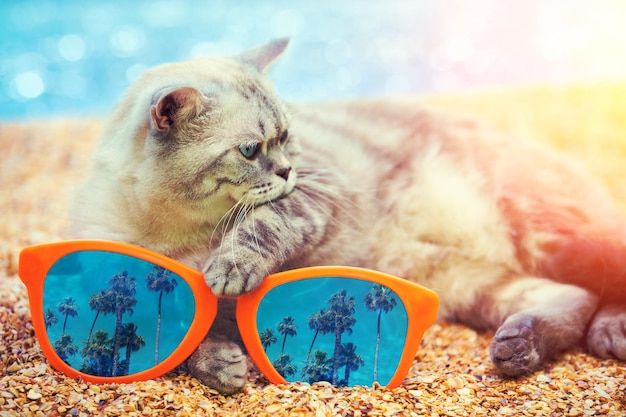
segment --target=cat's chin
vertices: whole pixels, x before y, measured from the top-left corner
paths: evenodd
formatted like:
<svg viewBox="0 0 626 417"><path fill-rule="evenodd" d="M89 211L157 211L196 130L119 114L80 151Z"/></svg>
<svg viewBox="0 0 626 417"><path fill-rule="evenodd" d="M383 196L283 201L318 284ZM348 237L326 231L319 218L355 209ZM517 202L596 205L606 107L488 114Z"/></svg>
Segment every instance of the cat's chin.
<svg viewBox="0 0 626 417"><path fill-rule="evenodd" d="M290 194L294 191L296 185L296 181L294 180L292 181L287 181L284 186L282 190L276 197L271 199L270 201L271 201L288 196Z"/></svg>
<svg viewBox="0 0 626 417"><path fill-rule="evenodd" d="M290 194L295 189L296 183L296 173L292 172L288 180L285 185L284 192L283 190L282 196L285 196Z"/></svg>

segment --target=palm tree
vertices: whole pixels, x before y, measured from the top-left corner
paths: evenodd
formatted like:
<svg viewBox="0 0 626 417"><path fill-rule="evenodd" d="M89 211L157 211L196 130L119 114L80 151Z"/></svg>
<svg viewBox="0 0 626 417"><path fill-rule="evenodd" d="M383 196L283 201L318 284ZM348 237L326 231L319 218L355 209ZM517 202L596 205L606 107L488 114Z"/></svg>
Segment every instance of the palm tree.
<svg viewBox="0 0 626 417"><path fill-rule="evenodd" d="M343 333L352 334L352 326L357 322L353 316L355 311L355 301L353 296L347 296L347 291L343 290L332 295L328 301L329 306L327 310L328 318L333 325L335 339L333 355L333 369L331 383L337 385L338 367L339 369L342 338Z"/></svg>
<svg viewBox="0 0 626 417"><path fill-rule="evenodd" d="M273 363L274 367L279 374L286 378L286 377L294 375L297 371L297 367L292 363L292 359L290 355L281 353L277 359Z"/></svg>
<svg viewBox="0 0 626 417"><path fill-rule="evenodd" d="M374 381L377 381L377 377L381 330L381 317L383 312L387 313L395 308L397 302L395 297L393 291L386 287L379 284L372 284L370 291L365 296L365 306L368 311L378 312L377 319L377 333L375 349L374 366L374 373L373 377Z"/></svg>
<svg viewBox="0 0 626 417"><path fill-rule="evenodd" d="M169 294L174 290L177 284L176 279L169 277L170 271L155 265L151 273L146 278L146 285L149 291L159 292L158 304L157 325L155 343L155 365L158 364L158 348L160 335L162 300L163 294Z"/></svg>
<svg viewBox="0 0 626 417"><path fill-rule="evenodd" d="M119 358L119 350L121 346L122 318L123 314L128 312L131 316L134 313L132 307L136 306L137 301L134 297L136 292L135 288L136 284L134 277L129 277L127 271L123 271L111 277L109 290L112 294L115 307L116 322L113 340L112 376L116 376Z"/></svg>
<svg viewBox="0 0 626 417"><path fill-rule="evenodd" d="M344 378L341 382L340 385L348 386L349 384L350 375L351 371L355 371L359 369L365 363L362 357L356 353L356 345L350 342L348 343L342 344L340 355L340 362L339 367L344 366Z"/></svg>
<svg viewBox="0 0 626 417"><path fill-rule="evenodd" d="M333 323L329 319L327 312L325 310L321 310L317 313L314 313L308 318L307 323L310 329L315 331L315 332L308 350L306 359L304 363L308 363L315 342L319 333L325 334L333 331Z"/></svg>
<svg viewBox="0 0 626 417"><path fill-rule="evenodd" d="M266 328L260 335L261 343L265 351L267 351L270 345L271 345L277 342L277 338L276 338L272 329L270 328Z"/></svg>
<svg viewBox="0 0 626 417"><path fill-rule="evenodd" d="M54 347L55 351L58 355L63 361L67 362L68 358L76 354L78 350L77 346L74 343L73 338L69 335L62 334L60 338L55 342Z"/></svg>
<svg viewBox="0 0 626 417"><path fill-rule="evenodd" d="M83 368L82 366L81 371L92 375L107 376L111 376L113 351L113 341L109 338L108 333L102 330L96 330L94 333L92 338L85 343L85 347L81 351L81 355L84 359ZM86 361L89 365L84 365Z"/></svg>
<svg viewBox="0 0 626 417"><path fill-rule="evenodd" d="M130 368L130 357L132 352L136 352L145 346L145 339L141 336L136 334L137 326L133 323L128 323L123 326L121 337L121 344L126 348L126 352L124 364L124 375L128 375Z"/></svg>
<svg viewBox="0 0 626 417"><path fill-rule="evenodd" d="M319 349L313 353L313 358L301 369L301 376L304 381L311 383L322 381L328 381L331 379L333 366L332 359L327 357L327 353Z"/></svg>
<svg viewBox="0 0 626 417"><path fill-rule="evenodd" d="M277 329L280 334L283 335L283 339L281 351L281 356L284 352L284 350L287 336L295 336L297 333L297 326L293 317L291 316L287 316L282 319L282 321L277 325Z"/></svg>
<svg viewBox="0 0 626 417"><path fill-rule="evenodd" d="M52 309L47 309L44 316L44 320L45 328L47 329L58 322L58 319Z"/></svg>
<svg viewBox="0 0 626 417"><path fill-rule="evenodd" d="M73 317L77 316L78 312L78 306L75 305L75 300L70 297L66 297L58 306L58 310L60 314L65 316L61 336L65 335L66 325L69 316Z"/></svg>
<svg viewBox="0 0 626 417"><path fill-rule="evenodd" d="M109 314L115 312L115 302L113 294L109 291L102 290L98 293L95 293L89 298L88 303L91 310L97 311L89 331L87 341L90 340L97 320L100 314Z"/></svg>

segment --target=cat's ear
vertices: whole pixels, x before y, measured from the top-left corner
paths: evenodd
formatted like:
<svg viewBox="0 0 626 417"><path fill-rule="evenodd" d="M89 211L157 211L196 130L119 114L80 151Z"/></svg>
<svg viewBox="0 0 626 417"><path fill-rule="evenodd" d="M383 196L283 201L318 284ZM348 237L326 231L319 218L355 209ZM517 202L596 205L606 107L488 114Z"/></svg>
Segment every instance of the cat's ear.
<svg viewBox="0 0 626 417"><path fill-rule="evenodd" d="M150 111L152 127L161 133L167 133L171 127L187 122L200 115L208 111L210 107L210 101L197 89L190 87L184 87L180 88L167 88L158 91L154 94Z"/></svg>
<svg viewBox="0 0 626 417"><path fill-rule="evenodd" d="M238 58L244 62L254 66L260 72L266 72L273 63L280 57L287 47L289 42L289 38L281 38L264 45L246 51L238 55Z"/></svg>

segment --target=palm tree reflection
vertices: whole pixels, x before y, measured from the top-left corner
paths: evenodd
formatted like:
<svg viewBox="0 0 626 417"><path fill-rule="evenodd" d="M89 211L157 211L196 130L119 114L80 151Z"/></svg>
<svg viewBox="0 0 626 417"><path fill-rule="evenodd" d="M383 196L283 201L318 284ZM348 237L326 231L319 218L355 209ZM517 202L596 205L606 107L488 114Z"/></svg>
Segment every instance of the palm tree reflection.
<svg viewBox="0 0 626 417"><path fill-rule="evenodd" d="M374 370L373 379L377 381L379 353L381 332L381 317L383 312L387 313L394 309L397 303L393 292L388 288L378 284L374 284L369 292L365 295L365 304L368 311L378 312L377 317L377 334L374 361Z"/></svg>
<svg viewBox="0 0 626 417"><path fill-rule="evenodd" d="M398 305L397 297L389 288L376 284L371 284L364 281L354 280L349 284L338 278L334 279L345 284L345 288L335 292L322 304L310 300L310 295L306 302L311 304L313 312L306 317L305 336L306 344L302 347L302 337L297 347L294 343L286 344L287 336L295 337L298 332L298 322L303 318L296 319L292 316L285 316L276 323L276 330L283 336L281 349L273 362L275 369L286 378L295 375L307 382L328 381L335 385L349 386L352 375L367 364L362 352L369 352L366 357L373 358L373 378L371 382L378 381L379 354L381 343L381 335L383 331L382 314L391 312ZM352 337L354 327L358 322L362 322L362 327L376 329L376 339L366 340L361 332L357 337ZM267 328L260 335L262 345L266 352L277 341L271 328ZM276 303L289 309L290 305L277 298ZM358 303L350 288L354 288L362 301ZM276 314L269 310L262 313L265 315ZM375 320L367 312L376 312ZM368 362L368 369L372 370L372 363ZM372 377L368 370L368 380Z"/></svg>
<svg viewBox="0 0 626 417"><path fill-rule="evenodd" d="M166 270L157 266L154 266L151 273L146 277L146 285L149 291L159 292L156 334L155 351L155 365L158 364L158 348L160 336L162 309L162 299L164 294L170 294L175 288L178 282L173 278L170 279L169 271Z"/></svg>
<svg viewBox="0 0 626 417"><path fill-rule="evenodd" d="M58 314L64 319L60 335L53 343L54 348L60 358L80 371L93 375L106 376L117 376L131 374L131 356L141 353L141 371L150 367L146 362L146 356L153 355L157 364L159 356L159 342L163 299L174 291L177 285L175 274L161 267L153 266L151 272L145 275L145 290L139 296L135 277L126 269L119 270L106 283L106 287L84 295L82 288L67 288L65 292L71 292L72 297L65 297L57 306ZM146 314L146 304L141 308L143 316L138 323L128 320L140 302L157 305L157 311L152 320ZM59 319L53 310L49 308L44 312L44 323L50 335L60 334L54 330ZM94 312L93 318L82 318L77 303L78 298ZM143 336L147 333L156 334L155 343L146 353L146 340ZM158 292L158 302L147 296L147 291ZM79 325L73 326L74 322L70 322L69 318L78 318ZM114 320L102 320L105 315L114 315ZM71 359L75 354L80 354L80 360ZM43 300L49 305L46 293ZM82 349L78 350L77 343L82 345ZM133 258L133 262L144 262ZM148 311L154 311L152 306ZM82 279L91 279L87 276Z"/></svg>

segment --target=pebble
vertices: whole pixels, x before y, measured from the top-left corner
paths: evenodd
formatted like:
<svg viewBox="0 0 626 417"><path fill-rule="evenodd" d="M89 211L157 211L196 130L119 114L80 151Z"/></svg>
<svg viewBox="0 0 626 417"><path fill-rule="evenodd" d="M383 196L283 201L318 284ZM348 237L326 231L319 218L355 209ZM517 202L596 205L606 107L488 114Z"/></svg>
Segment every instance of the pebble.
<svg viewBox="0 0 626 417"><path fill-rule="evenodd" d="M546 375L544 374L539 374L536 379L540 382L548 383L552 382L552 379Z"/></svg>
<svg viewBox="0 0 626 417"><path fill-rule="evenodd" d="M35 389L30 389L27 394L27 398L31 399L32 400L37 400L41 398L42 398L42 394L40 392L33 390Z"/></svg>

